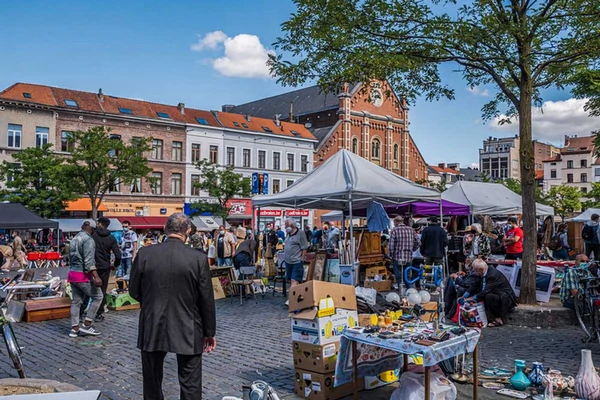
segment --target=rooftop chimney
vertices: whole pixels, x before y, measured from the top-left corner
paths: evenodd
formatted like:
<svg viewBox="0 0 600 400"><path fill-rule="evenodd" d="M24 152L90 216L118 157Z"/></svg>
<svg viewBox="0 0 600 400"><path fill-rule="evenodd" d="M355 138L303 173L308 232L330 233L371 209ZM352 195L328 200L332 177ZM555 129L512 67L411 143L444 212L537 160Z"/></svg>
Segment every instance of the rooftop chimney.
<svg viewBox="0 0 600 400"><path fill-rule="evenodd" d="M251 116L248 114L247 115L246 113L245 118L249 123L251 120Z"/></svg>
<svg viewBox="0 0 600 400"><path fill-rule="evenodd" d="M293 104L294 103L290 102L289 115L289 120L290 122L294 122L293 117Z"/></svg>
<svg viewBox="0 0 600 400"><path fill-rule="evenodd" d="M227 104L222 106L222 111L225 112L232 112L232 111L235 107L236 106L231 104Z"/></svg>
<svg viewBox="0 0 600 400"><path fill-rule="evenodd" d="M276 126L281 127L281 123L279 118L281 117L281 114L277 114L275 115L275 119L274 121Z"/></svg>
<svg viewBox="0 0 600 400"><path fill-rule="evenodd" d="M99 88L98 93L97 95L100 101L103 101L104 100L104 96L102 90L102 88Z"/></svg>
<svg viewBox="0 0 600 400"><path fill-rule="evenodd" d="M444 169L446 168L446 164L444 163L439 163L438 166L439 168Z"/></svg>
<svg viewBox="0 0 600 400"><path fill-rule="evenodd" d="M183 103L178 103L178 106L177 107L181 114L184 115L185 113L185 104Z"/></svg>

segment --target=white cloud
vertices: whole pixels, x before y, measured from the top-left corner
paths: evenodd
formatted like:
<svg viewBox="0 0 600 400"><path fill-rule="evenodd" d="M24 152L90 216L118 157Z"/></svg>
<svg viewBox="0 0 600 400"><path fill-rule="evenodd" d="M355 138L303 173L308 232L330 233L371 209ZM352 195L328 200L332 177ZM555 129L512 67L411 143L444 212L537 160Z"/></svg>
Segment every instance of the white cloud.
<svg viewBox="0 0 600 400"><path fill-rule="evenodd" d="M532 111L532 119L533 137L540 140L558 143L563 141L565 135L574 135L589 136L591 132L600 129L600 118L595 118L589 117L583 106L587 103L586 99L571 99L561 101L548 101L544 103L541 109L535 107ZM501 116L494 119L490 124L491 128L501 131L518 134L518 125L516 120L512 119L513 123L509 124L499 125L499 121L506 116Z"/></svg>
<svg viewBox="0 0 600 400"><path fill-rule="evenodd" d="M471 163L470 166L471 169L479 169L479 163Z"/></svg>
<svg viewBox="0 0 600 400"><path fill-rule="evenodd" d="M191 45L191 50L196 51L201 51L205 49L217 49L218 45L224 42L228 37L224 32L220 31L214 31L207 34L203 37L199 35L199 41L196 43Z"/></svg>
<svg viewBox="0 0 600 400"><path fill-rule="evenodd" d="M489 97L490 95L488 89L482 89L481 87L477 86L473 87L468 87L467 90L472 94L476 96L485 97Z"/></svg>
<svg viewBox="0 0 600 400"><path fill-rule="evenodd" d="M191 49L195 51L201 51L207 49L215 50L223 44L224 52L223 56L215 59L207 60L220 75L231 77L258 78L268 78L271 76L267 63L269 54L276 54L271 50L266 49L260 41L259 37L255 35L245 34L240 34L233 37L229 37L221 31L216 31L207 34L200 38L199 42L192 45Z"/></svg>

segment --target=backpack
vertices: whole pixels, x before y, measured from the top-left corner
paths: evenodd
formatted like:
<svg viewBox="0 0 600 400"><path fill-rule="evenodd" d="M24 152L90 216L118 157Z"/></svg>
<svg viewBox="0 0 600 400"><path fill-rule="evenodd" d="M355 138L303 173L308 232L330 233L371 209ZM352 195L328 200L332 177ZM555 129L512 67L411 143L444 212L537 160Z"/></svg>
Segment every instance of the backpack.
<svg viewBox="0 0 600 400"><path fill-rule="evenodd" d="M555 234L552 238L548 246L549 249L553 251L557 251L561 249L562 249L562 241L560 235L561 234Z"/></svg>

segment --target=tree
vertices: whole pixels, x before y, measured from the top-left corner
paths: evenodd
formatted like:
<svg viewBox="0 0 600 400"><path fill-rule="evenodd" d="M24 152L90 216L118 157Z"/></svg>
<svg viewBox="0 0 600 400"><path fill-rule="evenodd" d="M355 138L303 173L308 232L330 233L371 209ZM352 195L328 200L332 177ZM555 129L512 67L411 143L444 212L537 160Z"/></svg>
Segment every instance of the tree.
<svg viewBox="0 0 600 400"><path fill-rule="evenodd" d="M106 193L112 188L125 184L130 184L139 179L152 180L149 176L152 170L147 164L147 158L143 155L153 149L150 144L151 138L137 138L130 143L126 143L110 135L110 130L98 125L85 131L77 131L68 133L68 139L73 145L73 150L70 156L65 158L64 165L64 175L76 187L75 191L86 195L90 198L92 209L92 217L97 220L98 214L98 209L102 202Z"/></svg>
<svg viewBox="0 0 600 400"><path fill-rule="evenodd" d="M440 192L445 192L443 191L447 190L447 183L445 178L442 178L440 182L437 182L429 181L429 187L436 189Z"/></svg>
<svg viewBox="0 0 600 400"><path fill-rule="evenodd" d="M513 178L507 178L501 183L505 186L512 191L520 195L521 195L521 181L517 179Z"/></svg>
<svg viewBox="0 0 600 400"><path fill-rule="evenodd" d="M196 166L201 172L201 180L193 185L202 191L207 192L211 199L198 201L191 205L192 214L196 215L207 212L224 219L228 216L229 212L227 205L230 199L238 197L249 197L251 194L251 184L250 179L243 176L234 171L234 166L221 166L211 163L208 159L203 159L198 162Z"/></svg>
<svg viewBox="0 0 600 400"><path fill-rule="evenodd" d="M586 193L585 196L588 200L582 203L582 209L595 208L600 208L600 182L595 182L590 186L592 186L591 190Z"/></svg>
<svg viewBox="0 0 600 400"><path fill-rule="evenodd" d="M560 216L564 220L566 214L575 211L580 210L581 206L581 192L577 187L565 185L553 186L548 193L548 202L554 209L556 214Z"/></svg>
<svg viewBox="0 0 600 400"><path fill-rule="evenodd" d="M0 168L0 179L6 181L4 189L0 191L2 197L10 202L22 204L32 211L45 218L57 218L63 208L66 201L77 199L77 194L72 191L71 185L65 181L63 173L63 159L53 153L51 144L47 144L41 147L33 147L27 148L13 155L13 162L4 161Z"/></svg>
<svg viewBox="0 0 600 400"><path fill-rule="evenodd" d="M372 81L386 79L395 91L410 100L421 94L428 100L454 97L454 90L443 83L439 68L442 63L453 63L469 86L494 85L498 90L493 99L482 108L484 120L497 118L506 123L517 120L519 127L524 229L525 237L536 237L534 156L532 137L532 105L542 105L541 90L553 87L560 88L572 81L575 72L590 69L600 56L600 9L596 0L495 0L461 1L459 5L456 0L294 0L298 10L282 25L284 33L274 45L279 54L270 56L271 70L283 85L295 85L314 80L327 92L338 92L346 82L362 82L364 92L370 95ZM520 296L521 303L535 304L536 242L531 240L525 243L523 262L523 280ZM284 54L291 56L294 61L286 60Z"/></svg>

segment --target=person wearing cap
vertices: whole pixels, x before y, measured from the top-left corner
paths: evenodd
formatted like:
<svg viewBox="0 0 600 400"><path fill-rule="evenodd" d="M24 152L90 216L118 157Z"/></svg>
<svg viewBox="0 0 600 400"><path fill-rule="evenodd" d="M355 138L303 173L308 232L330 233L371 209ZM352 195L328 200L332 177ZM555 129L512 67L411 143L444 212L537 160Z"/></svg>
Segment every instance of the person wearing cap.
<svg viewBox="0 0 600 400"><path fill-rule="evenodd" d="M519 227L518 223L517 218L511 216L508 220L509 228L506 232L503 243L506 248L506 253L505 260L516 260L522 258L523 250L523 230Z"/></svg>
<svg viewBox="0 0 600 400"><path fill-rule="evenodd" d="M446 248L448 244L448 239L446 231L440 226L439 221L437 217L432 217L429 219L430 223L423 231L421 237L421 248L420 246L421 253L425 258L425 263L428 265L438 265L442 264Z"/></svg>
<svg viewBox="0 0 600 400"><path fill-rule="evenodd" d="M116 266L121 265L121 254L120 247L115 238L107 228L111 221L106 217L100 217L97 221L97 227L94 231L92 237L95 243L95 256L96 268L99 276L102 281L101 289L103 297L102 303L95 318L97 322L104 320L104 310L106 299L106 292L109 281L111 269L116 269ZM113 266L111 266L111 253L115 258Z"/></svg>
<svg viewBox="0 0 600 400"><path fill-rule="evenodd" d="M91 221L85 221L82 226L81 231L71 240L69 253L70 259L70 267L67 280L70 284L72 295L70 314L72 328L68 336L75 338L81 334L97 336L101 334L92 325L99 308L104 298L101 290L102 282L97 271L95 257L95 243L92 237L93 226ZM93 301L89 307L87 315L82 325L80 327L80 310L85 298L90 297Z"/></svg>

